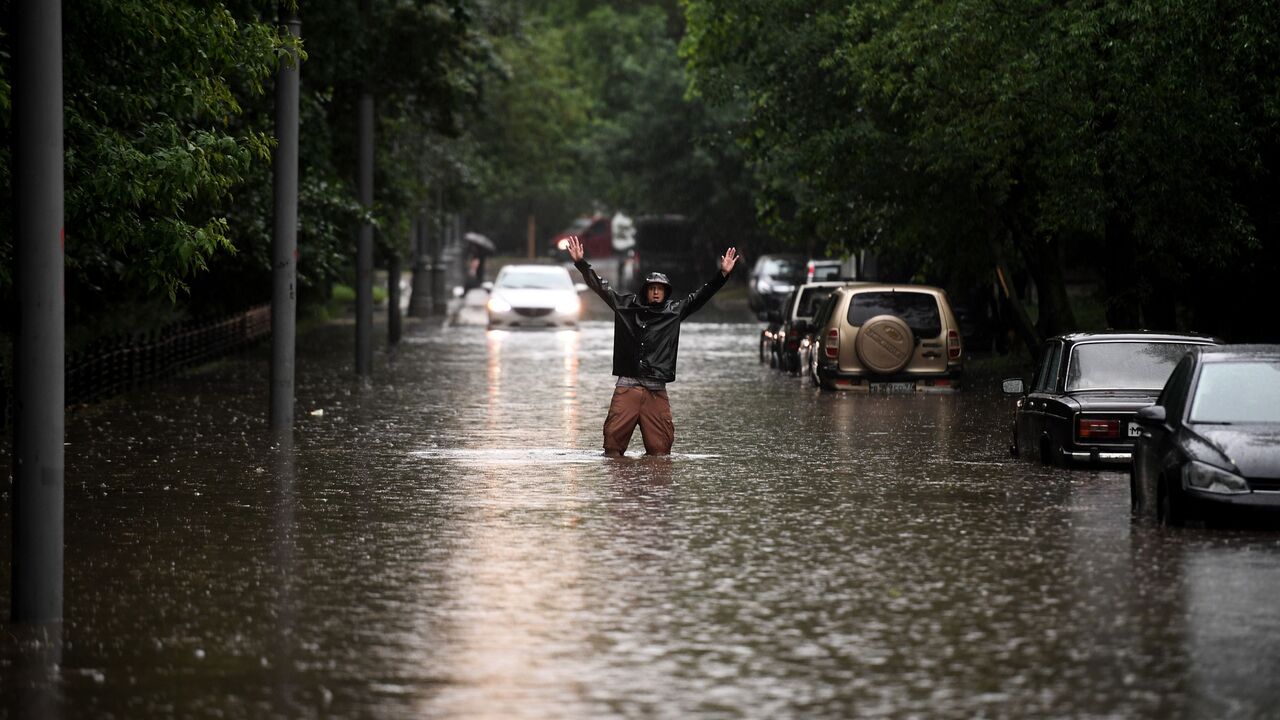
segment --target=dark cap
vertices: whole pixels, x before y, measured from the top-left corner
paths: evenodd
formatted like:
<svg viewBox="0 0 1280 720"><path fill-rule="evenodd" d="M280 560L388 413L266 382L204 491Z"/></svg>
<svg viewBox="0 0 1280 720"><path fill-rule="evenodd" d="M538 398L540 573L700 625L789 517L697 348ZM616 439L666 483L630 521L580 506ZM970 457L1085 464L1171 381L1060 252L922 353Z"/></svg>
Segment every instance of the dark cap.
<svg viewBox="0 0 1280 720"><path fill-rule="evenodd" d="M665 274L660 272L650 272L644 279L643 287L646 288L651 284L660 284L665 286L669 293L671 289L671 284Z"/></svg>

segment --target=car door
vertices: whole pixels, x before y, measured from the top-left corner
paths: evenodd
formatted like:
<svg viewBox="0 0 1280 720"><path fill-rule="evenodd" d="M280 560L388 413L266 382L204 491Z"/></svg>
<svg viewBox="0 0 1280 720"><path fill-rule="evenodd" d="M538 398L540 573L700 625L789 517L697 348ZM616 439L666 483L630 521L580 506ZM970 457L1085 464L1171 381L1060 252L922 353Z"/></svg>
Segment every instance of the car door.
<svg viewBox="0 0 1280 720"><path fill-rule="evenodd" d="M1045 344L1040 365L1032 384L1030 391L1024 400L1018 416L1018 447L1025 457L1036 457L1040 453L1041 439L1046 431L1046 415L1056 389L1063 351L1063 342L1056 340L1051 340Z"/></svg>
<svg viewBox="0 0 1280 720"><path fill-rule="evenodd" d="M1176 366L1155 404L1165 408L1166 420L1164 424L1145 424L1140 427L1140 436L1135 438L1134 459L1135 490L1138 494L1139 502L1143 510L1154 516L1159 478L1166 466L1172 464L1170 456L1173 452L1177 428L1181 427L1191 383L1195 373L1195 358L1189 354Z"/></svg>

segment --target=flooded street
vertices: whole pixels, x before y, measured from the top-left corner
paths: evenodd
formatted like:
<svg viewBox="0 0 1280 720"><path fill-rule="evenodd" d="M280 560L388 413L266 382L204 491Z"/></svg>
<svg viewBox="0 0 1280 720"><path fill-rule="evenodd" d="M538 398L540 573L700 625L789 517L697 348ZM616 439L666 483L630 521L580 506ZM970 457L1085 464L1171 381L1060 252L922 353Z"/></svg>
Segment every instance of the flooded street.
<svg viewBox="0 0 1280 720"><path fill-rule="evenodd" d="M687 323L682 334L677 382L669 387L677 431L672 458L602 458L601 428L612 389L612 323L589 322L576 332L503 332L474 327L412 327L394 355L378 354L373 383L362 387L351 372L352 328L341 324L319 328L300 340L297 432L292 451L273 449L266 436L267 348L68 415L65 608L60 673L22 680L20 643L8 626L0 655L2 711L18 718L38 707L40 717L685 718L1080 716L1220 718L1274 716L1280 692L1280 534L1246 529L1169 531L1130 521L1126 472L1046 468L1008 458L1010 400L987 378L956 395L864 396L823 393L757 363L758 324ZM6 485L0 549L8 578L11 489ZM637 430L630 453L644 452Z"/></svg>

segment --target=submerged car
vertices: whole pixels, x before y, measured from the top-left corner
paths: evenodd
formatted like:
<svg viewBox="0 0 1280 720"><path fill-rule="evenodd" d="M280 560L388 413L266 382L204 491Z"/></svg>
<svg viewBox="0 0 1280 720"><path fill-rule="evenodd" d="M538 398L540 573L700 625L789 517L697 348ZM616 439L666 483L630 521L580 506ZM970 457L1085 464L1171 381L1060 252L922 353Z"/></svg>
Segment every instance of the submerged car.
<svg viewBox="0 0 1280 720"><path fill-rule="evenodd" d="M1135 513L1174 526L1213 515L1217 512L1248 508L1280 511L1280 345L1230 345L1197 349L1185 355L1173 371L1155 404L1140 410L1129 426L1129 434L1136 434L1131 475L1132 507Z"/></svg>
<svg viewBox="0 0 1280 720"><path fill-rule="evenodd" d="M800 371L800 341L809 331L814 314L834 289L846 285L841 281L829 282L809 282L797 288L784 302L780 310L769 312L770 326L764 331L769 340L768 359L771 366L794 374Z"/></svg>
<svg viewBox="0 0 1280 720"><path fill-rule="evenodd" d="M951 391L959 389L964 369L964 354L958 327L946 293L940 288L924 285L871 283L849 283L834 290L814 319L815 334L808 352L811 375L823 389L874 392Z"/></svg>
<svg viewBox="0 0 1280 720"><path fill-rule="evenodd" d="M575 327L581 315L582 305L579 293L587 288L585 284L575 284L566 268L558 265L508 265L501 269L491 288L491 295L486 305L489 327Z"/></svg>
<svg viewBox="0 0 1280 720"><path fill-rule="evenodd" d="M1128 424L1138 410L1154 403L1175 365L1192 348L1219 344L1218 340L1203 335L1108 331L1095 333L1078 333L1049 338L1042 346L1040 363L1030 389L1020 377L1004 380L1004 392L1020 396L1014 410L1012 456L1035 458L1048 465L1079 463L1130 463L1133 445Z"/></svg>

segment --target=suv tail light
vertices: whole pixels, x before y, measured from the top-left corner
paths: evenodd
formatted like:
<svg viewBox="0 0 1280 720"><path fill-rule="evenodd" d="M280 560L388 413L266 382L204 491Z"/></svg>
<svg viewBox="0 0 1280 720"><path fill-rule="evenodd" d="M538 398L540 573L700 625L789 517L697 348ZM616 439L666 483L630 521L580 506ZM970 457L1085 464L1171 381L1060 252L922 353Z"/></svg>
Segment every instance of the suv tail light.
<svg viewBox="0 0 1280 720"><path fill-rule="evenodd" d="M835 360L838 356L839 344L839 329L833 328L827 331L824 347L824 353L826 358Z"/></svg>
<svg viewBox="0 0 1280 720"><path fill-rule="evenodd" d="M953 329L948 331L947 339L948 357L951 361L957 359L961 356L961 342L960 337L957 331Z"/></svg>
<svg viewBox="0 0 1280 720"><path fill-rule="evenodd" d="M1116 439L1120 437L1120 421L1112 419L1084 418L1079 418L1077 422L1077 438L1081 440Z"/></svg>

